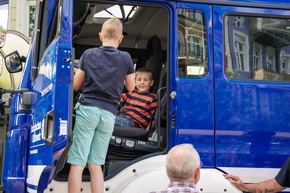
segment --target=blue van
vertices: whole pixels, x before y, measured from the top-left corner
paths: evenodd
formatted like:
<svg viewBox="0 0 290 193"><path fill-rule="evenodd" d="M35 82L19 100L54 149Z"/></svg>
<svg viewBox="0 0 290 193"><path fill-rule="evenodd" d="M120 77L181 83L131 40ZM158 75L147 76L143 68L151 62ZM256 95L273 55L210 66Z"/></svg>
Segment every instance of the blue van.
<svg viewBox="0 0 290 193"><path fill-rule="evenodd" d="M200 192L241 192L221 175L227 173L238 175L244 182L249 183L260 181L274 177L290 154L290 2L286 0L182 0L118 0L114 1L92 0L37 0L34 33L19 88L21 92L12 94L3 176L3 185L6 193L19 192L67 192L67 185L69 165L66 161L68 151L72 142L74 117L74 107L77 96L72 87L74 71L80 57L85 50L102 45L97 36L104 21L111 17L119 18L124 24L124 38L118 49L129 52L136 68L146 67L151 69L155 82L151 90L158 95L158 107L153 118L154 122L148 131L137 128L116 127L111 138L106 162L103 167L105 183L104 193L141 193L165 189L169 181L166 175L165 166L166 153L175 145L185 143L193 144L199 153L203 164L200 181L197 185ZM89 172L86 168L83 174L82 192L90 192Z"/></svg>

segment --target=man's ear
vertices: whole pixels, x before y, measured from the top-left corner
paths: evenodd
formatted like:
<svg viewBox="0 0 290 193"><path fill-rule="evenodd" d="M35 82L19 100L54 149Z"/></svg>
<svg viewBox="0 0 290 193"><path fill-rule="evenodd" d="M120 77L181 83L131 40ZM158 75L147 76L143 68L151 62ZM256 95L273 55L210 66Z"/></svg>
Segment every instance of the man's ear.
<svg viewBox="0 0 290 193"><path fill-rule="evenodd" d="M198 167L195 171L194 175L195 183L195 184L199 181L200 177L200 167Z"/></svg>

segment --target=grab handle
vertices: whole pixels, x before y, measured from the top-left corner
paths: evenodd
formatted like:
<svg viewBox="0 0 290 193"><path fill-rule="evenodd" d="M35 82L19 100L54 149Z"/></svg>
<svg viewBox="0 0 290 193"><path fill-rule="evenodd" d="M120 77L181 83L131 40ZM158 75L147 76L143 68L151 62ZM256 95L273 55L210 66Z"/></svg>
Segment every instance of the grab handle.
<svg viewBox="0 0 290 193"><path fill-rule="evenodd" d="M54 110L49 111L45 116L44 125L44 127L43 138L45 143L49 145L51 145L53 143L54 133Z"/></svg>

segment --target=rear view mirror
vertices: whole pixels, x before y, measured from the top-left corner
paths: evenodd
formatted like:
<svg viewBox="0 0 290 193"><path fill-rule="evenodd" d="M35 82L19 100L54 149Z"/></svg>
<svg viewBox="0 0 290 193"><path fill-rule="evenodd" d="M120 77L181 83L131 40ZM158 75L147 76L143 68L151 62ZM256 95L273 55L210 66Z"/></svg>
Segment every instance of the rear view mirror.
<svg viewBox="0 0 290 193"><path fill-rule="evenodd" d="M3 0L0 0L0 48L2 48L4 46L5 42L7 29L8 23L8 0L7 1Z"/></svg>
<svg viewBox="0 0 290 193"><path fill-rule="evenodd" d="M16 73L22 71L22 59L17 51L11 53L6 56L5 57L5 61L6 67L8 71L8 72L12 73Z"/></svg>

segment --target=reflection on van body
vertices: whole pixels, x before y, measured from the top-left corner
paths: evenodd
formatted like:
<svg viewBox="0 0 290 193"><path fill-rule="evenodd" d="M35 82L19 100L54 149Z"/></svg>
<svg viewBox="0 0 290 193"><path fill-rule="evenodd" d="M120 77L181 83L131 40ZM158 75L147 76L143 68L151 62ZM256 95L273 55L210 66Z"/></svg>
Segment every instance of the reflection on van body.
<svg viewBox="0 0 290 193"><path fill-rule="evenodd" d="M290 81L290 28L289 30L290 23L289 19L264 18L260 17L254 17L235 15L225 16L225 21L226 27L224 33L227 38L226 43L225 68L227 77L235 79L244 79L267 80Z"/></svg>

